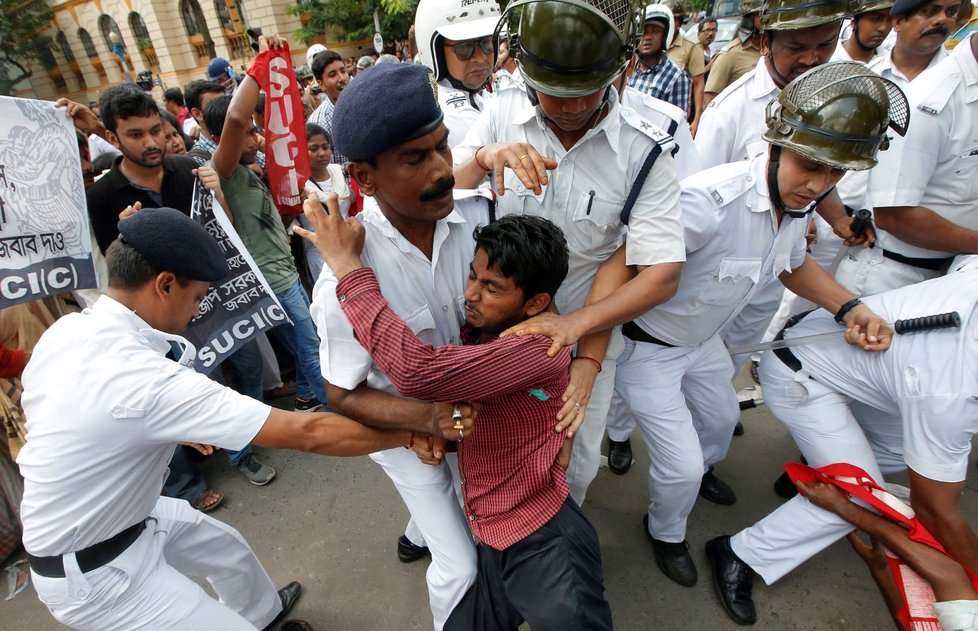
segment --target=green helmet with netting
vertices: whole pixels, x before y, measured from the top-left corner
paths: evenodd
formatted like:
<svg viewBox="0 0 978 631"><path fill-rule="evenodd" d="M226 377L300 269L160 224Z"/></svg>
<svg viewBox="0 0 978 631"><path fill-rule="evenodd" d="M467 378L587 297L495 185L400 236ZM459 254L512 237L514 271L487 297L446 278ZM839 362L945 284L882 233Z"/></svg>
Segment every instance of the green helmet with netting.
<svg viewBox="0 0 978 631"><path fill-rule="evenodd" d="M796 30L820 26L843 20L847 14L849 8L846 0L766 0L760 16L764 30L773 31Z"/></svg>
<svg viewBox="0 0 978 631"><path fill-rule="evenodd" d="M763 9L764 4L764 0L742 0L739 4L739 12L741 16L745 16L758 13Z"/></svg>
<svg viewBox="0 0 978 631"><path fill-rule="evenodd" d="M788 84L777 98L768 104L766 112L767 130L763 137L775 146L788 149L818 163L843 170L867 170L877 165L877 152L888 147L887 129L891 129L902 136L906 133L910 113L906 97L896 84L879 76L860 63L839 61L811 69Z"/></svg>
<svg viewBox="0 0 978 631"><path fill-rule="evenodd" d="M643 29L642 4L631 0L517 0L508 5L496 31L509 31L509 49L527 85L532 89L551 96L571 98L590 95L610 85L625 69Z"/></svg>
<svg viewBox="0 0 978 631"><path fill-rule="evenodd" d="M895 3L895 0L850 0L849 5L848 14L853 17L867 13L877 11L885 11L888 13Z"/></svg>
<svg viewBox="0 0 978 631"><path fill-rule="evenodd" d="M661 0L661 3L664 4L672 11L677 23L681 25L685 20L693 11L691 4L688 0Z"/></svg>

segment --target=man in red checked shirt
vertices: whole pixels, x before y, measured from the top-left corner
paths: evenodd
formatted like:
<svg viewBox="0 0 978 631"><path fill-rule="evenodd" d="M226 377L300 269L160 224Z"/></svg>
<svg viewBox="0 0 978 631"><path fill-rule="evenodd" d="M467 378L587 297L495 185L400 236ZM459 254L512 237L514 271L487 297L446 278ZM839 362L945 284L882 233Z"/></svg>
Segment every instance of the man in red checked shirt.
<svg viewBox="0 0 978 631"><path fill-rule="evenodd" d="M479 400L478 430L457 444L466 516L478 543L478 577L443 625L445 630L515 631L525 620L535 630L612 629L611 609L605 599L598 538L592 526L569 494L564 470L570 455L562 433L554 432L553 419L562 406L561 395L567 387L570 352L566 347L553 358L547 356L550 340L542 336L498 338L500 331L548 309L568 270L568 249L561 231L548 220L530 216L509 216L475 230L475 250L464 295L466 323L462 331L463 346L425 346L388 306L373 271L359 261L364 228L355 220L343 222L333 195L326 214L315 196L305 202L305 212L316 233L299 232L315 243L338 280L335 294L359 341L403 396L432 401ZM433 449L436 459L445 448L436 444Z"/></svg>

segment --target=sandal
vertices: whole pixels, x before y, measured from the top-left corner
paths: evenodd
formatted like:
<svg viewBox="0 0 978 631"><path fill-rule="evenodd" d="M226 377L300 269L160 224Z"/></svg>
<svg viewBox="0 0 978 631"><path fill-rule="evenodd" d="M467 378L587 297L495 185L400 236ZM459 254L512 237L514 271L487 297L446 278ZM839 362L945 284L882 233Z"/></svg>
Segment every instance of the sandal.
<svg viewBox="0 0 978 631"><path fill-rule="evenodd" d="M223 503L224 494L207 489L198 496L191 504L193 508L204 513L210 512L217 508Z"/></svg>

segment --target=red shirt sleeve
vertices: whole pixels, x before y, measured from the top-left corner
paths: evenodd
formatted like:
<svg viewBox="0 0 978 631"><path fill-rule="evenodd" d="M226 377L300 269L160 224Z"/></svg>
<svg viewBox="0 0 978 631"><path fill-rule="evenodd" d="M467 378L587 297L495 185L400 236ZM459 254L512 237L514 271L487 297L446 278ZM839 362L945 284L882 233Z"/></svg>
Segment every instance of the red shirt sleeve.
<svg viewBox="0 0 978 631"><path fill-rule="evenodd" d="M0 346L0 377L7 378L20 376L26 364L26 353L22 350L13 350L4 346Z"/></svg>
<svg viewBox="0 0 978 631"><path fill-rule="evenodd" d="M544 336L508 337L498 339L486 344L463 346L431 346L422 343L399 317L390 310L372 270L364 268L346 275L338 284L336 291L340 305L353 327L355 336L402 395L430 401L479 400L491 398L513 391L531 388L567 372L570 359L570 348L565 348L554 358L546 357L551 341Z"/></svg>

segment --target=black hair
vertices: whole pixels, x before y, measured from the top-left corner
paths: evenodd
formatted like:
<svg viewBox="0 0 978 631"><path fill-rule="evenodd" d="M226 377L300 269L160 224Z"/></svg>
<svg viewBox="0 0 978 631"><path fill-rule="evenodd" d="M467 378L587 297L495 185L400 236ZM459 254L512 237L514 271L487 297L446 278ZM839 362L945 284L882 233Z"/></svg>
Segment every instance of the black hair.
<svg viewBox="0 0 978 631"><path fill-rule="evenodd" d="M336 61L343 61L343 59L335 50L327 50L317 54L313 59L311 66L312 73L317 81L322 80L323 74L327 66Z"/></svg>
<svg viewBox="0 0 978 631"><path fill-rule="evenodd" d="M151 96L137 87L133 84L121 84L110 88L101 94L99 101L100 115L105 129L114 133L116 132L118 120L133 117L147 117L158 113L158 107Z"/></svg>
<svg viewBox="0 0 978 631"><path fill-rule="evenodd" d="M163 270L149 263L139 251L123 240L121 236L112 242L105 252L105 257L110 287L126 291L132 291L140 288L160 274ZM186 287L191 279L176 274L176 280L181 286Z"/></svg>
<svg viewBox="0 0 978 631"><path fill-rule="evenodd" d="M324 135L331 149L333 148L333 141L330 134L322 127L314 123L307 123L305 129L307 139L317 135Z"/></svg>
<svg viewBox="0 0 978 631"><path fill-rule="evenodd" d="M223 86L217 82L206 80L194 80L187 84L185 88L184 94L186 101L186 107L189 109L201 109L202 94L217 92L224 94L225 91Z"/></svg>
<svg viewBox="0 0 978 631"><path fill-rule="evenodd" d="M177 87L167 89L164 93L163 96L164 101L172 101L181 107L184 107L185 105L184 97L182 91Z"/></svg>
<svg viewBox="0 0 978 631"><path fill-rule="evenodd" d="M712 16L704 16L698 24L698 28L697 33L702 32L705 24L711 22L719 24L716 18Z"/></svg>
<svg viewBox="0 0 978 631"><path fill-rule="evenodd" d="M560 228L548 220L540 217L509 215L485 226L478 226L473 233L477 251L481 249L486 253L489 267L505 277L513 279L515 285L521 289L525 300L541 293L547 293L552 299L567 275L569 255L566 241Z"/></svg>
<svg viewBox="0 0 978 631"><path fill-rule="evenodd" d="M226 95L222 95L213 99L208 102L203 111L203 122L210 134L215 134L219 135L222 133L231 97Z"/></svg>
<svg viewBox="0 0 978 631"><path fill-rule="evenodd" d="M255 109L257 113L263 116L265 111L265 93L259 93L258 98Z"/></svg>
<svg viewBox="0 0 978 631"><path fill-rule="evenodd" d="M184 134L177 118L163 107L159 108L161 119L173 127L180 135L185 147L189 150L191 146L188 137Z"/></svg>

